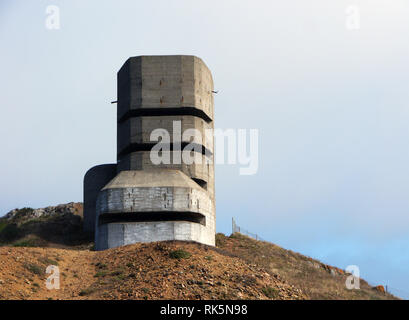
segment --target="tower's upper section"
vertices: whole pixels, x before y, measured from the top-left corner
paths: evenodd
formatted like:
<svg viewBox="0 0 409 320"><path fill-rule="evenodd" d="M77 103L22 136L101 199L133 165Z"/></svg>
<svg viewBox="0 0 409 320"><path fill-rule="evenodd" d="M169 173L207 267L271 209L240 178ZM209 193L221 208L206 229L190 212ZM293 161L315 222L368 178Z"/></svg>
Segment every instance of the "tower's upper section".
<svg viewBox="0 0 409 320"><path fill-rule="evenodd" d="M167 56L139 56L129 58L119 70L117 87L118 97L118 122L133 116L149 116L158 113L162 115L194 115L203 119L207 122L212 121L214 116L213 87L213 81L210 70L200 58L194 56L180 55L171 55Z"/></svg>

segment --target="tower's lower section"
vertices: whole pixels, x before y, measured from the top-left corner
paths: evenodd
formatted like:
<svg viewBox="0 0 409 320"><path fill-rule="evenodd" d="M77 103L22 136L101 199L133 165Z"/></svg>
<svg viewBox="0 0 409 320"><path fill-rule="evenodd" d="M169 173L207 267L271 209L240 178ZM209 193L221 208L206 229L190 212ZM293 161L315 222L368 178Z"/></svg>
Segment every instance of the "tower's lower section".
<svg viewBox="0 0 409 320"><path fill-rule="evenodd" d="M209 192L181 171L169 169L158 169L154 170L140 170L122 171L116 176L100 191L96 202L95 225L95 250L103 250L140 242L149 242L175 240L188 241L193 241L208 245L215 246L215 212L214 199Z"/></svg>
<svg viewBox="0 0 409 320"><path fill-rule="evenodd" d="M193 241L213 246L215 245L215 236L214 231L198 223L183 221L156 221L154 222L120 222L104 224L97 228L96 241L96 250L103 250L117 247L125 245L143 242L151 242L172 240Z"/></svg>

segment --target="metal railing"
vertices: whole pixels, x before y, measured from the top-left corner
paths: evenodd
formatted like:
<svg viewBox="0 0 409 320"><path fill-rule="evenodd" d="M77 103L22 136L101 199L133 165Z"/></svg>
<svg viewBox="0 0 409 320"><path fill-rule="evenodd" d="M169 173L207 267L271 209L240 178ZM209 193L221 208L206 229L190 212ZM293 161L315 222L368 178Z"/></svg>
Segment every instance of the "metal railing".
<svg viewBox="0 0 409 320"><path fill-rule="evenodd" d="M248 236L256 240L264 241L266 241L262 238L257 234L251 232L237 225L237 224L233 217L232 220L232 234L236 233L237 232L244 235Z"/></svg>

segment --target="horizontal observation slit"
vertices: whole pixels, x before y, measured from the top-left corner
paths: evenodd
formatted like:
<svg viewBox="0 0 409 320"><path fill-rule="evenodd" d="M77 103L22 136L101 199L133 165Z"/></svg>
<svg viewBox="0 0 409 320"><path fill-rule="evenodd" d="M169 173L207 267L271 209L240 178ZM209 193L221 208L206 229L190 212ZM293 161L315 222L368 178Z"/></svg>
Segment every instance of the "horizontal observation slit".
<svg viewBox="0 0 409 320"><path fill-rule="evenodd" d="M130 118L140 116L172 116L176 115L193 116L198 117L202 119L208 123L212 122L212 119L202 110L198 109L194 107L180 107L176 108L152 108L136 109L128 110L124 115L119 118L118 123L122 123L123 122Z"/></svg>
<svg viewBox="0 0 409 320"><path fill-rule="evenodd" d="M205 216L199 213L195 212L137 212L115 213L109 213L101 214L98 219L98 224L100 225L109 223L124 222L150 222L173 221L184 221L196 223L206 226L206 220Z"/></svg>
<svg viewBox="0 0 409 320"><path fill-rule="evenodd" d="M172 143L168 144L163 144L163 148L162 151L179 151L179 150L183 151L186 146L191 146L192 148L185 151L190 152L199 152L203 155L205 155L210 157L214 154L208 149L200 144L195 143L181 142L180 144L176 144ZM118 153L118 157L121 157L130 153L140 151L151 151L152 148L157 145L161 146L161 142L157 143L133 143L129 145L122 150Z"/></svg>

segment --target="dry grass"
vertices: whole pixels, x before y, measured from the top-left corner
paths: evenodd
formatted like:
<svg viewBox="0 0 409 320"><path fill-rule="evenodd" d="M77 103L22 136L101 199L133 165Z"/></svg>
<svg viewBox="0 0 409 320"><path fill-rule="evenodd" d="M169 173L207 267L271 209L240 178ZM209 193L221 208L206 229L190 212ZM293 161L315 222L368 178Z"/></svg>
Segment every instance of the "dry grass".
<svg viewBox="0 0 409 320"><path fill-rule="evenodd" d="M144 244L136 244L98 252L89 250L21 247L0 247L0 299L121 299L214 299L393 299L394 297L371 288L365 281L361 280L361 290L346 290L345 285L346 275L342 270L328 266L310 258L266 242L257 241L238 234L228 237L218 233L217 238L217 247L211 247L194 243L174 241ZM51 264L59 266L61 277L61 290L48 290L45 285L46 267Z"/></svg>
<svg viewBox="0 0 409 320"><path fill-rule="evenodd" d="M392 295L383 293L373 289L367 282L362 279L360 281L360 290L347 290L345 282L348 275L341 269L329 266L311 258L292 251L284 249L274 244L268 242L258 241L237 233L227 237L222 234L217 234L217 241L218 247L249 262L254 263L266 269L270 273L279 277L288 283L300 289L311 299L394 299Z"/></svg>

